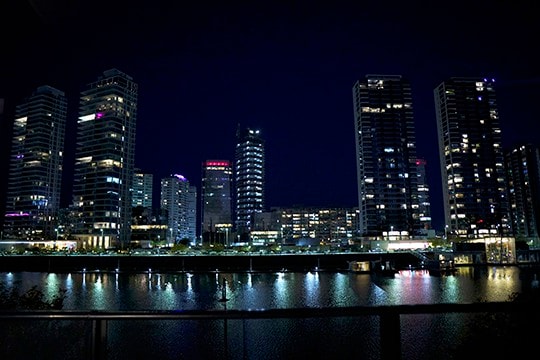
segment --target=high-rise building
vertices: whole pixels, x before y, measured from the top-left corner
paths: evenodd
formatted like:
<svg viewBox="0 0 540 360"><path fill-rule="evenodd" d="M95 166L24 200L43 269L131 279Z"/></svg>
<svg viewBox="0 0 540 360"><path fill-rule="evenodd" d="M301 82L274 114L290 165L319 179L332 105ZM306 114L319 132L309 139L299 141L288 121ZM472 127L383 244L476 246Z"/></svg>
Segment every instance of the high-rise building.
<svg viewBox="0 0 540 360"><path fill-rule="evenodd" d="M540 228L540 151L537 146L530 144L521 144L512 148L505 156L509 195L512 229L517 240L527 241L531 245L536 246L540 245L539 240Z"/></svg>
<svg viewBox="0 0 540 360"><path fill-rule="evenodd" d="M129 245L131 232L131 219L132 199L131 188L133 183L138 87L131 77L116 69L106 70L96 81L89 84L87 90L81 92L80 100L74 173L73 199L78 218L76 238L81 241L82 247L117 247L124 248Z"/></svg>
<svg viewBox="0 0 540 360"><path fill-rule="evenodd" d="M419 219L421 227L421 232L427 234L426 230L431 229L431 209L430 202L429 187L426 174L426 167L427 163L425 159L417 159L417 166L418 188Z"/></svg>
<svg viewBox="0 0 540 360"><path fill-rule="evenodd" d="M507 233L510 228L508 203L500 125L496 99L495 80L480 78L463 78L455 77L443 82L434 89L441 172L442 176L443 201L445 221L445 231L448 236L468 237L472 238L481 237L488 234Z"/></svg>
<svg viewBox="0 0 540 360"><path fill-rule="evenodd" d="M196 210L193 198L196 197L195 189L184 176L175 174L161 180L161 208L167 219L167 225L168 229L167 240L168 244L173 244L185 239L189 239L190 243L195 243L195 237L196 221L194 215Z"/></svg>
<svg viewBox="0 0 540 360"><path fill-rule="evenodd" d="M232 204L231 195L232 167L230 161L226 160L207 160L202 164L201 212L202 216L201 221L202 242L213 244L218 243L226 245L231 244L232 218Z"/></svg>
<svg viewBox="0 0 540 360"><path fill-rule="evenodd" d="M132 207L136 207L140 206L146 209L152 210L153 202L153 175L149 173L144 173L139 169L135 169L133 181L132 202Z"/></svg>
<svg viewBox="0 0 540 360"><path fill-rule="evenodd" d="M241 241L249 241L249 235L253 227L253 215L264 211L265 162L265 157L264 142L260 135L260 131L247 128L243 129L238 125L236 136L237 140L236 144L234 169L235 191L235 209L236 221L235 219L236 232Z"/></svg>
<svg viewBox="0 0 540 360"><path fill-rule="evenodd" d="M67 102L65 93L49 86L40 86L24 102L16 107L11 150L4 230L5 237L30 240L55 239L58 235L57 222L60 205L64 145L67 110Z"/></svg>
<svg viewBox="0 0 540 360"><path fill-rule="evenodd" d="M9 151L11 147L11 124L8 124L6 114L4 110L5 106L5 102L4 98L0 98L0 173L5 174L9 174ZM4 216L6 199L8 176L0 176L0 214L2 214L0 217L0 240L3 239Z"/></svg>
<svg viewBox="0 0 540 360"><path fill-rule="evenodd" d="M412 98L410 83L399 75L366 75L364 79L357 81L353 88L357 173L359 205L359 236L388 240L408 238L420 228L418 213L418 185L416 147Z"/></svg>
<svg viewBox="0 0 540 360"><path fill-rule="evenodd" d="M190 185L188 190L187 203L187 211L186 216L187 222L185 230L181 235L181 239L186 238L190 240L190 245L195 245L198 243L197 238L197 190L196 186Z"/></svg>

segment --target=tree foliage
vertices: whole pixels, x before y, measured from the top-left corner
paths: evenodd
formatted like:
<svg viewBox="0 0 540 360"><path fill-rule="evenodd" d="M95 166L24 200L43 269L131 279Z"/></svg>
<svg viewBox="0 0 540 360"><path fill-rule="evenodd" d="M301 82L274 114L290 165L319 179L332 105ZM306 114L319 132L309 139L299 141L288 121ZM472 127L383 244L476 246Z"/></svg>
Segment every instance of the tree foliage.
<svg viewBox="0 0 540 360"><path fill-rule="evenodd" d="M36 286L32 287L25 292L20 294L17 288L6 289L3 285L0 284L0 310L61 310L63 307L63 303L66 296L66 289L59 289L56 295L54 295L52 299L47 299L43 292Z"/></svg>

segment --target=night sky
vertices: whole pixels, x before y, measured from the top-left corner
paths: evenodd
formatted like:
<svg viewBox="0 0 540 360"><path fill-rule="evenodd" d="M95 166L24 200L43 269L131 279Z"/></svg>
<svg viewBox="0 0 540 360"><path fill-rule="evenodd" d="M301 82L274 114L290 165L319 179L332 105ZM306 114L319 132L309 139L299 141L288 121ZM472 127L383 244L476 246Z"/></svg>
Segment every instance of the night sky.
<svg viewBox="0 0 540 360"><path fill-rule="evenodd" d="M67 93L69 106L63 205L70 203L74 142L79 92L109 68L116 68L132 76L139 86L136 166L153 175L159 193L159 179L174 173L181 174L200 189L201 163L208 159L234 159L236 125L260 129L266 142L266 206L294 206L357 207L356 173L352 89L354 82L368 74L402 75L412 83L417 135L417 156L427 159L427 175L430 182L433 224L437 230L443 227L441 181L438 157L433 89L449 76L478 76L495 78L498 84L498 101L505 148L522 141L539 145L535 105L540 100L538 40L540 25L534 5L499 4L492 1L467 1L433 2L423 7L411 1L332 1L325 5L310 1L132 1L6 0L0 6L1 35L0 97L5 98L5 116L0 127L3 159L7 158L5 141L11 129L10 110L39 85L50 85Z"/></svg>

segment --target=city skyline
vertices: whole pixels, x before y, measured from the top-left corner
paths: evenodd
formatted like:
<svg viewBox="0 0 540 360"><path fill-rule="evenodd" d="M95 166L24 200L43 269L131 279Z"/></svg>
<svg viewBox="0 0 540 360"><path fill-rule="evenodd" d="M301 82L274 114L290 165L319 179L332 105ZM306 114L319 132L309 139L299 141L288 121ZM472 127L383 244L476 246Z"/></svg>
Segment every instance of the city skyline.
<svg viewBox="0 0 540 360"><path fill-rule="evenodd" d="M4 38L5 64L0 71L0 97L5 98L7 112L40 85L51 85L68 95L68 131L74 131L80 90L106 69L117 68L133 77L140 87L135 166L159 179L175 173L183 175L200 188L200 164L207 159L233 159L236 123L261 130L267 145L266 207L291 205L357 207L352 88L355 82L367 74L402 75L410 80L414 102L418 157L426 160L434 227L440 229L443 222L441 184L437 145L433 89L450 76L483 76L496 78L503 145L506 149L518 141L538 143L532 128L536 117L528 106L538 95L538 55L528 48L528 35L536 32L538 25L532 17L533 10L494 4L439 4L421 15L418 9L395 6L373 5L363 6L349 2L317 7L299 2L287 5L233 3L224 5L148 8L137 5L128 7L121 1L114 5L98 1L92 6L78 3L70 8L38 11L29 7L1 12L12 16L24 31L17 38ZM72 177L73 153L65 155L65 177ZM0 131L11 130L12 117L6 112ZM73 45L66 40L67 35L79 35L79 43ZM91 20L105 21L103 15L115 22L96 26ZM66 147L74 140L68 136Z"/></svg>

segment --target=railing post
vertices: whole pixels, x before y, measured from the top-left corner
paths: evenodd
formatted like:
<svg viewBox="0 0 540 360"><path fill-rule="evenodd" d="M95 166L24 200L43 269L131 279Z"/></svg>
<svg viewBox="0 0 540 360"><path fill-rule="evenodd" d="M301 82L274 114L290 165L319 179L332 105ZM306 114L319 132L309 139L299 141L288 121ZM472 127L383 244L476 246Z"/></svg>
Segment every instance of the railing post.
<svg viewBox="0 0 540 360"><path fill-rule="evenodd" d="M401 359L401 335L400 316L398 312L385 312L380 315L380 338L381 360L397 360Z"/></svg>
<svg viewBox="0 0 540 360"><path fill-rule="evenodd" d="M106 360L107 340L107 319L92 319L92 353L91 360Z"/></svg>

